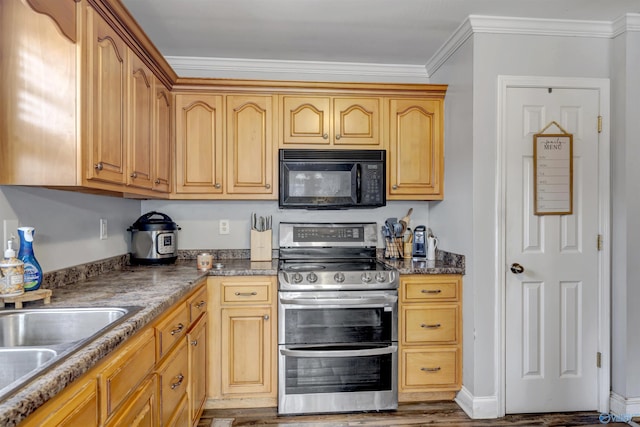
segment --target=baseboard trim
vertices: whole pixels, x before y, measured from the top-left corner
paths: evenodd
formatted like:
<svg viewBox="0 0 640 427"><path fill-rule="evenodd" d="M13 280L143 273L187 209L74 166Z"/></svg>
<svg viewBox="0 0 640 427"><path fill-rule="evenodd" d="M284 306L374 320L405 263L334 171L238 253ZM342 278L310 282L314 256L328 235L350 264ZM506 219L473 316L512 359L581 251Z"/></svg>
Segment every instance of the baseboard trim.
<svg viewBox="0 0 640 427"><path fill-rule="evenodd" d="M626 398L616 393L611 392L610 397L610 411L612 414L624 417L625 416L631 416L636 417L640 416L640 397Z"/></svg>
<svg viewBox="0 0 640 427"><path fill-rule="evenodd" d="M476 397L467 389L463 386L462 388L454 400L469 417L473 419L491 419L498 418L498 403L497 396L490 396Z"/></svg>

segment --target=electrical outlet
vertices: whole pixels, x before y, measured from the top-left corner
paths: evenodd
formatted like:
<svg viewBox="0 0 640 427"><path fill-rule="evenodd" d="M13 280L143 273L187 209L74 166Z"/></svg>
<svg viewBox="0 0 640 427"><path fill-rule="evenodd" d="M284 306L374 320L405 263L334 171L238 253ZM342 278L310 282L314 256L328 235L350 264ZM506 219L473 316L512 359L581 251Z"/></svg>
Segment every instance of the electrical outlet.
<svg viewBox="0 0 640 427"><path fill-rule="evenodd" d="M1 245L3 249L6 249L7 241L13 236L15 237L15 241L13 249L18 251L18 236L17 229L19 226L19 222L16 218L15 220L3 220L3 237L4 239Z"/></svg>
<svg viewBox="0 0 640 427"><path fill-rule="evenodd" d="M100 235L100 240L106 240L108 237L107 219L100 218L100 227L99 231Z"/></svg>
<svg viewBox="0 0 640 427"><path fill-rule="evenodd" d="M219 234L229 234L230 232L230 227L229 220L220 220L219 225Z"/></svg>

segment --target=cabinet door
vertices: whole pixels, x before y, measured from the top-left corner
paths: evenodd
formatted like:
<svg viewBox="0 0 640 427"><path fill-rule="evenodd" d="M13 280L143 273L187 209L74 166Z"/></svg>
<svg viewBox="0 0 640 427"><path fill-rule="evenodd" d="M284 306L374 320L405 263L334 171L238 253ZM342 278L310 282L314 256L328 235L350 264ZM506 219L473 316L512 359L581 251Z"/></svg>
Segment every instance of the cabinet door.
<svg viewBox="0 0 640 427"><path fill-rule="evenodd" d="M190 418L192 425L196 425L202 412L207 396L208 363L207 358L207 343L208 329L207 316L202 316L187 336L189 359L189 374L191 381L189 386L190 392Z"/></svg>
<svg viewBox="0 0 640 427"><path fill-rule="evenodd" d="M223 159L222 155L223 139L223 110L222 97L215 95L193 94L178 94L175 99L176 107L176 194L221 194L223 190Z"/></svg>
<svg viewBox="0 0 640 427"><path fill-rule="evenodd" d="M271 379L272 348L272 339L276 334L275 322L271 321L272 316L271 307L250 307L234 308L222 308L221 313L222 395L257 393L274 393L275 385Z"/></svg>
<svg viewBox="0 0 640 427"><path fill-rule="evenodd" d="M126 106L126 84L128 75L127 58L127 47L122 39L106 22L102 20L92 8L87 7L87 59L88 63L87 78L89 83L86 91L88 115L86 123L88 149L87 153L88 157L86 166L87 178L121 184L125 184L126 146L126 118L128 113Z"/></svg>
<svg viewBox="0 0 640 427"><path fill-rule="evenodd" d="M109 421L105 426L110 427L130 426L135 427L155 427L159 426L158 411L158 389L156 375L151 375L138 389L118 412Z"/></svg>
<svg viewBox="0 0 640 427"><path fill-rule="evenodd" d="M335 145L361 145L368 149L377 148L381 149L383 146L383 142L380 136L381 122L381 98L334 98L333 103L334 135L333 136Z"/></svg>
<svg viewBox="0 0 640 427"><path fill-rule="evenodd" d="M98 413L98 408L97 387L95 378L88 381L84 381L77 386L73 386L67 391L63 391L64 395L58 396L53 400L48 403L24 421L24 426L52 426L61 427L66 426L70 427L79 426L99 426Z"/></svg>
<svg viewBox="0 0 640 427"><path fill-rule="evenodd" d="M149 69L133 52L129 51L129 77L128 82L129 128L129 156L127 164L127 185L143 188L152 188L152 151L154 144L153 114L154 106L154 77Z"/></svg>
<svg viewBox="0 0 640 427"><path fill-rule="evenodd" d="M389 148L388 169L389 173L388 192L388 199L423 200L439 200L443 198L443 151L442 100L398 99L391 99L389 113Z"/></svg>
<svg viewBox="0 0 640 427"><path fill-rule="evenodd" d="M153 164L153 190L161 192L170 192L171 190L172 137L172 103L170 91L157 81L156 88L154 106L154 116L155 146Z"/></svg>
<svg viewBox="0 0 640 427"><path fill-rule="evenodd" d="M274 97L251 95L246 96L234 95L228 95L226 108L227 126L226 148L227 182L226 190L228 194L268 194L275 195L274 188L274 164L275 160L273 143Z"/></svg>
<svg viewBox="0 0 640 427"><path fill-rule="evenodd" d="M331 121L330 106L331 101L329 97L306 97L286 96L281 97L282 107L283 132L282 139L282 145L295 144L305 144L328 145L332 142L332 130L330 126Z"/></svg>

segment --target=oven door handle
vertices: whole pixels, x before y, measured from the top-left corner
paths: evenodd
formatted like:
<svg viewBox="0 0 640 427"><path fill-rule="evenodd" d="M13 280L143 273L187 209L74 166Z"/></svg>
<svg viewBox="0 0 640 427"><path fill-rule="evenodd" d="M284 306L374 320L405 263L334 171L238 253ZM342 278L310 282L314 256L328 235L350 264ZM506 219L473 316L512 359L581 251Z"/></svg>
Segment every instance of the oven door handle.
<svg viewBox="0 0 640 427"><path fill-rule="evenodd" d="M285 356L304 358L333 357L337 358L340 357L357 357L390 354L396 353L398 348L396 345L387 346L379 348L352 350L338 350L332 351L328 346L326 351L319 351L280 349L280 353Z"/></svg>
<svg viewBox="0 0 640 427"><path fill-rule="evenodd" d="M279 298L282 305L307 305L311 306L326 305L338 305L342 306L346 305L360 307L375 305L382 306L390 304L394 304L398 301L398 296L389 296L384 295L379 296L360 298L294 298L290 299L286 298Z"/></svg>

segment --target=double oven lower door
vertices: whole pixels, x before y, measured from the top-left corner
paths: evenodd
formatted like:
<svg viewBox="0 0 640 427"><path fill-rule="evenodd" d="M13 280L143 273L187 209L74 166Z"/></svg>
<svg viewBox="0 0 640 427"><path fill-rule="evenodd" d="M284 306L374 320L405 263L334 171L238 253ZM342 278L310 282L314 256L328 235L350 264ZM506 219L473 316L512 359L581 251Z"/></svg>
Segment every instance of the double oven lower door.
<svg viewBox="0 0 640 427"><path fill-rule="evenodd" d="M279 356L279 389L278 410L279 414L290 414L392 410L397 409L397 376L398 354L397 331L397 290L380 290L376 291L324 291L300 292L280 291L278 304L279 316L278 346Z"/></svg>

